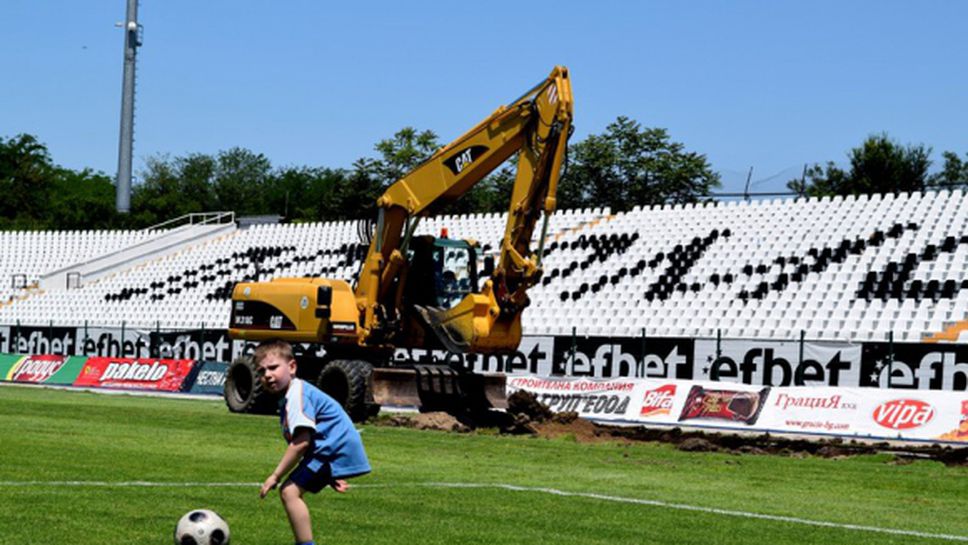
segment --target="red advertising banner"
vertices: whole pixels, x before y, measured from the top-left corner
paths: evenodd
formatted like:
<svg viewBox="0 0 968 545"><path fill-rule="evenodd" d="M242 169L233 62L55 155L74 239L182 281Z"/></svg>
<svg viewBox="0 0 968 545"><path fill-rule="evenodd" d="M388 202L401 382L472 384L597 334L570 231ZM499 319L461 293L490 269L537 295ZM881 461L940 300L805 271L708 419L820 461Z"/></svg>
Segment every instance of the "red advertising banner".
<svg viewBox="0 0 968 545"><path fill-rule="evenodd" d="M45 382L61 369L64 365L67 359L65 356L53 355L35 355L25 357L10 369L9 375L6 379L14 382L41 383Z"/></svg>
<svg viewBox="0 0 968 545"><path fill-rule="evenodd" d="M93 357L88 359L73 386L77 386L134 389L142 389L173 392L181 391L183 384L195 365L195 361L188 359L171 360L165 359L100 358Z"/></svg>

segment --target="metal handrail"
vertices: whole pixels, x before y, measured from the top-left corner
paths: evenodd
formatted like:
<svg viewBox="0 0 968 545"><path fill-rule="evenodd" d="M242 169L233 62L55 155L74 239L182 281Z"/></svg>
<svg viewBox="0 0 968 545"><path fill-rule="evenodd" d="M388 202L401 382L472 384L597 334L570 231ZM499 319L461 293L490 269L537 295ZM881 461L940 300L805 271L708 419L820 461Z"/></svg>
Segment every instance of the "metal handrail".
<svg viewBox="0 0 968 545"><path fill-rule="evenodd" d="M211 224L220 225L224 224L227 225L235 222L235 212L210 212L208 213L193 213L184 215L179 217L147 228L141 231L147 232L153 230L157 230L158 226L164 225L186 219L190 222L180 227L191 225L202 225ZM168 233L163 233L157 235L152 238L141 241L92 258L80 263L75 263L46 273L42 275L44 278L70 271L77 267L82 266L107 257L116 255L137 247L152 243L159 239L163 238ZM202 217L202 221L194 221L194 217ZM219 221L227 218L229 221Z"/></svg>
<svg viewBox="0 0 968 545"><path fill-rule="evenodd" d="M142 230L147 231L158 230L169 225L187 221L188 226L197 224L202 225L213 223L221 224L222 223L231 223L235 221L235 211L220 211L218 212L211 212L189 213L148 227ZM195 218L201 218L198 222Z"/></svg>

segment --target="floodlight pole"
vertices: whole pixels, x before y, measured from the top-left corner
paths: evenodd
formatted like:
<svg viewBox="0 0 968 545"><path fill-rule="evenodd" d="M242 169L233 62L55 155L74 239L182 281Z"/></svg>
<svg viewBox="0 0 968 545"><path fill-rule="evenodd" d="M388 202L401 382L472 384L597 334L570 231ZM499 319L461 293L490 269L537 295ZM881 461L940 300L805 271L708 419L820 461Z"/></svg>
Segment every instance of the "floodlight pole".
<svg viewBox="0 0 968 545"><path fill-rule="evenodd" d="M137 21L138 0L127 0L126 18L123 27L125 36L124 49L124 60L121 117L120 123L119 154L116 187L116 208L119 213L128 213L130 209L134 113L136 51L141 44L141 27Z"/></svg>

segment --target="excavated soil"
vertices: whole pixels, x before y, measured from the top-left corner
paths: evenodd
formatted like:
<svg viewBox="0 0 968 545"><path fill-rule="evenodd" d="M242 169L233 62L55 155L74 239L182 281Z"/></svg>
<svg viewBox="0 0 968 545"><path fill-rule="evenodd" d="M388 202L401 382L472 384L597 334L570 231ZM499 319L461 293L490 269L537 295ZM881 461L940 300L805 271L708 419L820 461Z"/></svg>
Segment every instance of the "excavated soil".
<svg viewBox="0 0 968 545"><path fill-rule="evenodd" d="M576 413L553 413L532 395L525 392L518 392L508 398L508 411L503 413L494 411L485 415L455 417L445 413L423 413L415 415L398 415L377 419L376 424L382 425L467 433L476 430L496 430L506 434L529 435L550 439L566 438L582 443L607 442L659 442L668 443L685 452L720 452L738 455L773 455L795 457L816 456L826 458L835 458L880 453L892 454L891 464L904 465L919 459L935 460L950 466L968 466L968 449L937 445L904 445L816 438L807 439L774 436L769 434L736 434L683 430L679 428L659 428L601 425L578 417Z"/></svg>

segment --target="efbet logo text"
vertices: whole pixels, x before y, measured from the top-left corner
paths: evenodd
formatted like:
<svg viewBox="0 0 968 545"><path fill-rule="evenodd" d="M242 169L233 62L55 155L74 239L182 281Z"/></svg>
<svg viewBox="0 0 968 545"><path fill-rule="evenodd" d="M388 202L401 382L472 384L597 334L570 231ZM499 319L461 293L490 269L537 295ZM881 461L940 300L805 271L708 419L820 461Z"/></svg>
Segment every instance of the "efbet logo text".
<svg viewBox="0 0 968 545"><path fill-rule="evenodd" d="M851 368L852 362L841 359L841 353L837 352L826 363L808 359L798 363L776 356L773 348L755 348L747 351L739 361L727 356L722 356L713 361L708 370L709 380L737 382L745 384L761 384L765 386L804 386L819 385L840 386L841 374Z"/></svg>

